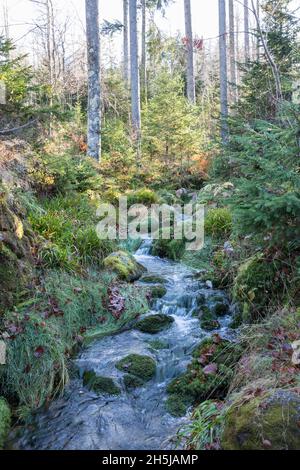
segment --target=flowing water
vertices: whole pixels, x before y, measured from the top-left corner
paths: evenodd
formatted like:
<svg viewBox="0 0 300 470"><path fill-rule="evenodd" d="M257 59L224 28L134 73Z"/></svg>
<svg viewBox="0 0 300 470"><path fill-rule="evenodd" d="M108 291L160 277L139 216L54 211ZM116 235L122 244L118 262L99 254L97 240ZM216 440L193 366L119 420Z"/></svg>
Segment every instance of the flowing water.
<svg viewBox="0 0 300 470"><path fill-rule="evenodd" d="M173 316L175 321L169 329L154 335L146 334L133 329L95 342L82 352L75 362L81 374L86 370L93 370L99 375L114 378L123 391L119 396L98 395L84 387L80 378L71 381L63 396L51 404L48 410L37 413L33 426L23 431L16 444L18 449L86 450L167 450L175 447L176 435L181 426L189 421L188 415L184 418L174 418L167 411L165 405L167 397L166 388L171 379L184 372L191 359L193 349L204 337L210 334L200 329L199 320L192 316L196 309L199 295L205 296L209 305L213 306L213 297L217 295L225 297L223 292L211 289L209 283L197 281L192 270L181 264L148 255L150 242L144 242L143 246L136 254L136 259L147 268L149 273L161 276L166 279L167 295L155 302L150 313L163 313ZM143 387L127 392L123 384L122 373L116 369L115 365L118 360L131 353L153 356L157 364L157 373L155 378ZM231 334L227 326L230 320L229 309L227 315L221 319L221 334L226 337ZM156 351L150 345L154 339L166 343L166 348Z"/></svg>

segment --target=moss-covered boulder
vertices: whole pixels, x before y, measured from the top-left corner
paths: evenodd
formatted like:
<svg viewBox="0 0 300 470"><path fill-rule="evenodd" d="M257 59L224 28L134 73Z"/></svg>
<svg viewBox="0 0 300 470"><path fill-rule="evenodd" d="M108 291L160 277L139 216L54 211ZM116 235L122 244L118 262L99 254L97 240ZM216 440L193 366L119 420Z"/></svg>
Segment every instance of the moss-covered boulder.
<svg viewBox="0 0 300 470"><path fill-rule="evenodd" d="M116 368L121 371L136 377L140 379L144 382L151 380L155 376L156 372L156 364L154 360L150 356L146 356L135 354L130 354L122 359L116 364Z"/></svg>
<svg viewBox="0 0 300 470"><path fill-rule="evenodd" d="M139 264L131 254L124 251L119 251L113 253L106 258L105 258L103 262L105 267L109 270L117 274L120 280L124 280L128 282L132 282L138 280L147 270L140 264Z"/></svg>
<svg viewBox="0 0 300 470"><path fill-rule="evenodd" d="M150 291L151 297L153 299L159 299L165 296L167 292L167 290L164 286L160 285L155 285L157 286L153 286Z"/></svg>
<svg viewBox="0 0 300 470"><path fill-rule="evenodd" d="M10 428L11 422L11 412L9 407L5 399L1 397L0 398L0 449L1 451L4 447L5 442Z"/></svg>
<svg viewBox="0 0 300 470"><path fill-rule="evenodd" d="M103 393L111 395L117 395L121 393L120 389L111 378L107 377L99 376L98 377L94 371L85 371L83 375L83 384L89 388L89 389L94 391L98 393Z"/></svg>
<svg viewBox="0 0 300 470"><path fill-rule="evenodd" d="M292 391L278 389L267 393L263 396L251 399L246 401L241 398L231 405L225 415L225 425L221 440L222 448L226 450L300 450L300 396Z"/></svg>
<svg viewBox="0 0 300 470"><path fill-rule="evenodd" d="M221 303L220 301L216 303L213 308L214 312L214 314L218 317L226 315L229 311L229 308L227 303L223 301Z"/></svg>
<svg viewBox="0 0 300 470"><path fill-rule="evenodd" d="M200 310L200 311L195 312L194 316L199 317L200 319L200 324L201 328L207 331L211 331L220 328L220 324L215 313L213 309L208 307L209 306L204 305Z"/></svg>
<svg viewBox="0 0 300 470"><path fill-rule="evenodd" d="M170 316L162 314L157 314L155 315L150 315L137 322L135 326L135 328L142 332L152 334L156 334L163 330L164 330L170 327L174 322L174 318Z"/></svg>
<svg viewBox="0 0 300 470"><path fill-rule="evenodd" d="M220 324L217 320L212 317L210 318L205 318L201 319L201 328L206 331L212 331L220 328Z"/></svg>
<svg viewBox="0 0 300 470"><path fill-rule="evenodd" d="M204 340L195 350L193 354L193 359L186 372L180 376L171 381L167 388L169 395L167 402L167 409L175 415L184 415L188 406L194 405L203 401L209 398L219 399L224 398L228 390L233 374L233 370L237 362L241 355L241 350L239 346L226 340L222 339L217 335L213 335L213 337Z"/></svg>
<svg viewBox="0 0 300 470"><path fill-rule="evenodd" d="M30 230L25 228L19 216L12 210L7 201L6 194L0 182L0 311L11 308L14 303L18 301L20 294L29 283L33 276L31 250L32 243Z"/></svg>
<svg viewBox="0 0 300 470"><path fill-rule="evenodd" d="M143 275L141 279L140 278L140 282L142 282L150 284L162 284L162 285L166 283L167 282L166 279L160 276L156 275Z"/></svg>
<svg viewBox="0 0 300 470"><path fill-rule="evenodd" d="M142 379L134 375L130 374L126 374L124 377L124 384L127 390L129 390L141 387L144 385L145 381Z"/></svg>
<svg viewBox="0 0 300 470"><path fill-rule="evenodd" d="M235 279L232 291L233 299L235 302L239 303L241 308L243 321L250 322L258 317L262 313L268 305L272 296L274 289L279 290L278 280L276 283L275 278L279 268L279 262L267 260L263 253L257 253L240 266L238 273Z"/></svg>

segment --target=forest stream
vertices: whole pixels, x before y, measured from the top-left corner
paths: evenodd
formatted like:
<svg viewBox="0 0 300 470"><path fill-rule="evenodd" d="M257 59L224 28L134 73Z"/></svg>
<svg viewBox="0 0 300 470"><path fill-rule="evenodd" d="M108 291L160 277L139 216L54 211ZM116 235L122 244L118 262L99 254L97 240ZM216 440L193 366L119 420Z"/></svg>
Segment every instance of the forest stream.
<svg viewBox="0 0 300 470"><path fill-rule="evenodd" d="M13 447L17 449L42 450L163 450L175 448L178 444L176 436L181 427L188 422L189 417L177 418L170 415L166 409L167 385L175 377L184 372L191 359L193 349L206 336L218 332L224 337L230 336L230 306L224 292L212 289L210 283L197 280L196 272L180 263L158 258L150 255L149 243L145 242L135 255L137 261L146 267L149 274L158 275L166 280L167 293L162 299L156 300L152 307L151 314L160 313L172 316L175 320L169 329L153 335L134 330L126 331L117 335L94 341L90 346L83 350L74 361L81 378L85 370L92 370L102 376L113 378L121 389L121 394L116 396L100 395L83 386L82 378L72 379L63 396L52 403L48 409L37 412L33 419L33 424L22 430ZM157 363L156 377L142 387L129 392L124 388L123 373L114 366L121 359L131 353L151 356ZM205 296L207 305L213 309L215 295L223 297L228 304L228 314L220 319L221 328L209 333L201 330L198 318L193 317L199 295ZM150 344L154 339L165 345L164 349L155 350Z"/></svg>

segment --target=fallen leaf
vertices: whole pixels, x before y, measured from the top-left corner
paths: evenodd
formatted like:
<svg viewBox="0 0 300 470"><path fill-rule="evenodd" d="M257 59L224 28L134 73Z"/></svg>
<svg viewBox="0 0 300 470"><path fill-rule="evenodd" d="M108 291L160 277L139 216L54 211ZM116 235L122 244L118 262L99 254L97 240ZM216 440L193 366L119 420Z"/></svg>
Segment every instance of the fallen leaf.
<svg viewBox="0 0 300 470"><path fill-rule="evenodd" d="M42 346L38 346L40 347L37 347L34 353L34 355L36 358L40 358L45 352L45 350Z"/></svg>

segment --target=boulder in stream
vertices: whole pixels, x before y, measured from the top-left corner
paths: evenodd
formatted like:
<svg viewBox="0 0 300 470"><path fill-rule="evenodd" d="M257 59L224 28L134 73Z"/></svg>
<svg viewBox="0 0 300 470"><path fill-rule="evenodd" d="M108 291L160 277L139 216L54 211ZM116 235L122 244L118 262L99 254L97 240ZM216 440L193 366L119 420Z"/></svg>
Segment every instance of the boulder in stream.
<svg viewBox="0 0 300 470"><path fill-rule="evenodd" d="M122 359L116 364L116 368L121 371L136 377L142 381L139 383L149 381L155 376L156 372L156 364L154 360L150 356L146 356L135 354L130 354Z"/></svg>
<svg viewBox="0 0 300 470"><path fill-rule="evenodd" d="M99 393L105 393L111 395L117 395L121 393L120 389L111 378L107 377L99 376L98 377L94 371L85 371L83 375L83 384L89 388L89 389Z"/></svg>
<svg viewBox="0 0 300 470"><path fill-rule="evenodd" d="M167 292L167 289L162 285L156 285L152 287L151 286L150 292L152 300L153 299L157 299L161 298L165 296Z"/></svg>
<svg viewBox="0 0 300 470"><path fill-rule="evenodd" d="M140 279L140 283L141 282L149 284L164 284L168 281L161 276L157 275L142 275L144 276Z"/></svg>
<svg viewBox="0 0 300 470"><path fill-rule="evenodd" d="M168 315L161 314L157 314L155 315L150 315L142 319L136 323L135 328L144 333L155 334L156 334L170 327L174 322L174 318Z"/></svg>

